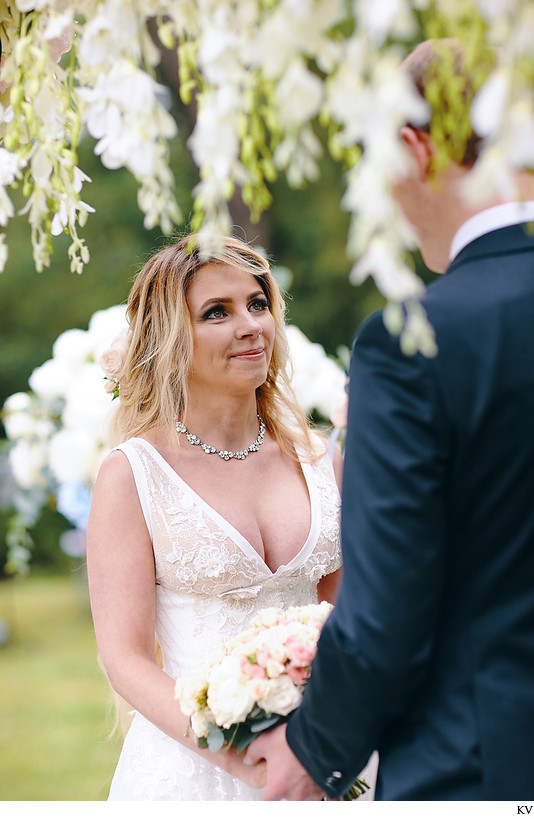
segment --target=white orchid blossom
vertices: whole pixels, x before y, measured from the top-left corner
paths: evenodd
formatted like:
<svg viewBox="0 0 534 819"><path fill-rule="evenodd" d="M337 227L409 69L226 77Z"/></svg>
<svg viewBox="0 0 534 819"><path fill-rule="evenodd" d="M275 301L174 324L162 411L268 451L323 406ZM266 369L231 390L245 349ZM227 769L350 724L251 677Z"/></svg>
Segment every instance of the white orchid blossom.
<svg viewBox="0 0 534 819"><path fill-rule="evenodd" d="M155 77L162 47L176 51L178 66L176 89L186 103L196 98L195 125L187 143L201 175L194 196L192 228L207 236L232 228L228 202L240 190L255 219L270 204L268 184L279 173L285 174L290 185L300 186L317 179L323 146L317 126L327 129L329 151L349 169L343 204L352 215L347 251L351 280L361 280L365 269L390 303L415 287L402 259L414 243L392 201L392 186L406 171L407 156L399 144L399 129L406 121L423 122L429 113L398 70L416 35L453 34L469 41L481 38L498 51L499 63L476 99L472 119L485 141L465 194L470 199L489 191L510 192L514 171L534 168L534 132L533 71L534 5L524 0L407 0L184 0L178 3L167 0L6 0L0 10L1 65L0 73L0 227L16 216L9 192L13 185L21 186L27 203L21 209L30 222L35 265L39 271L49 264L53 235L69 233L71 270L81 272L90 254L78 232L94 209L83 195L76 155L80 135L85 129L95 140L95 150L107 168L127 167L139 184L138 201L147 229L158 225L169 235L183 217L175 198L169 148L178 131ZM6 238L0 233L0 270L7 259ZM384 270L376 270L376 259L383 259Z"/></svg>

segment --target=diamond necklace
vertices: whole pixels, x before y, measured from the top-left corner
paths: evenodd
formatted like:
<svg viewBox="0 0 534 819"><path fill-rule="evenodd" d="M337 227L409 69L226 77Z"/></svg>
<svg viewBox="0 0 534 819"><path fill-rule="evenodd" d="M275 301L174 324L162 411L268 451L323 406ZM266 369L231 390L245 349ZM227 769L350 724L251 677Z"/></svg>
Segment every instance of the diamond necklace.
<svg viewBox="0 0 534 819"><path fill-rule="evenodd" d="M181 433L185 434L188 441L191 445L198 446L207 454L218 454L222 459L227 461L234 458L243 460L248 456L249 452L254 452L258 451L259 447L263 442L265 433L265 425L259 415L257 415L259 423L259 432L255 441L246 449L234 452L225 450L217 450L214 446L204 443L196 436L187 430L184 424L179 420L176 425L176 430Z"/></svg>

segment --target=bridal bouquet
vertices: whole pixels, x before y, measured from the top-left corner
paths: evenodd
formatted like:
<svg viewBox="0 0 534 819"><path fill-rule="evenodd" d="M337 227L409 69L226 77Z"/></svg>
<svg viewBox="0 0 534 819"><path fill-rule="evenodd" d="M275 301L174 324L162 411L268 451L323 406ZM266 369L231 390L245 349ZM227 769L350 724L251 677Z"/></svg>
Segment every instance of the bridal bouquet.
<svg viewBox="0 0 534 819"><path fill-rule="evenodd" d="M216 752L234 747L239 754L262 732L286 720L290 713L300 705L304 688L309 677L321 630L333 607L325 602L306 606L289 608L284 610L273 608L263 609L253 618L247 629L223 645L215 655L190 674L179 678L176 682L175 692L183 713L190 717L190 726L196 738L198 746ZM344 799L355 800L369 787L364 780L357 779Z"/></svg>

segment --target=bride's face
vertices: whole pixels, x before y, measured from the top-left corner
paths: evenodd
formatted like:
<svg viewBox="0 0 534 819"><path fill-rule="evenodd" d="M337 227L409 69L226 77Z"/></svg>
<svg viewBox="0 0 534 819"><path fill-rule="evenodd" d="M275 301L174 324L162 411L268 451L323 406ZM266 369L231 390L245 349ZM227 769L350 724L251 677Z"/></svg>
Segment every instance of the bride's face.
<svg viewBox="0 0 534 819"><path fill-rule="evenodd" d="M250 273L225 264L207 263L195 274L188 296L188 301L192 321L194 342L193 363L189 378L189 388L207 390L211 393L220 390L225 393L247 393L255 390L266 381L271 358L275 334L275 325L268 300L258 280Z"/></svg>

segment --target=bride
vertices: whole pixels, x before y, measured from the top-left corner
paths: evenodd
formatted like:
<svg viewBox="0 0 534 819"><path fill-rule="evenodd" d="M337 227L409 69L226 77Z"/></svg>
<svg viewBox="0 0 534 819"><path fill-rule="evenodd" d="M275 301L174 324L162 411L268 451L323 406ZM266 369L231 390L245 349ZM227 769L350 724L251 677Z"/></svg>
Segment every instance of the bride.
<svg viewBox="0 0 534 819"><path fill-rule="evenodd" d="M266 260L247 245L233 238L223 238L208 256L201 252L197 238L191 235L153 255L138 275L128 301L129 340L119 375L120 405L115 418L117 438L121 442L104 461L96 482L88 532L87 557L92 612L99 651L113 689L136 710L112 782L109 800L260 800L264 762L251 768L234 752L215 754L197 747L174 695L174 679L190 672L218 646L243 629L258 609L333 601L341 562L339 543L339 480L342 456L336 451L333 467L321 437L311 432L289 389L283 302ZM155 637L162 651L162 664L156 661Z"/></svg>

